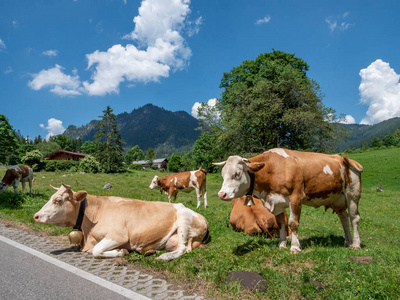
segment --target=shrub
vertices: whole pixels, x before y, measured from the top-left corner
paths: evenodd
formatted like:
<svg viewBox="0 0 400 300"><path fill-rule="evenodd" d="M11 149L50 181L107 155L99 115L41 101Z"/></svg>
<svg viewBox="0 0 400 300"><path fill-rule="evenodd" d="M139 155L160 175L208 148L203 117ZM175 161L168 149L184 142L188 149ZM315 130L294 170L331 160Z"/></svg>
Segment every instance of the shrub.
<svg viewBox="0 0 400 300"><path fill-rule="evenodd" d="M102 171L100 163L92 156L87 156L79 161L79 170L88 173L97 173Z"/></svg>
<svg viewBox="0 0 400 300"><path fill-rule="evenodd" d="M42 153L38 150L34 150L30 152L27 152L21 159L22 163L26 164L30 166L33 166L34 164L38 164L42 162L43 158L43 157Z"/></svg>
<svg viewBox="0 0 400 300"><path fill-rule="evenodd" d="M139 170L139 171L143 170L143 169L142 165L138 164L130 164L129 167L130 170Z"/></svg>
<svg viewBox="0 0 400 300"><path fill-rule="evenodd" d="M52 160L48 160L44 162L44 167L45 171L51 172L58 171L65 171L69 170L74 167L76 168L79 164L79 162L77 161L71 161L73 160L66 161Z"/></svg>
<svg viewBox="0 0 400 300"><path fill-rule="evenodd" d="M20 207L25 201L25 199L27 196L26 194L22 194L18 193L16 194L13 192L7 192L9 191L1 193L0 194L0 206L2 206L16 208Z"/></svg>

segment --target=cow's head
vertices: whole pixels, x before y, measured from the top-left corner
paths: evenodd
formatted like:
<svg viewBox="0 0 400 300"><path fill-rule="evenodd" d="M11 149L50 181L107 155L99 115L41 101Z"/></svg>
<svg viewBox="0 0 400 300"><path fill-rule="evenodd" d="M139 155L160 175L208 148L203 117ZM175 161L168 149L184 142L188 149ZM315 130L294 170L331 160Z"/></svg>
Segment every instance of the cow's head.
<svg viewBox="0 0 400 300"><path fill-rule="evenodd" d="M251 163L248 159L237 156L230 156L226 161L218 163L213 163L213 165L219 166L223 166L221 174L222 174L223 180L222 188L218 193L218 195L221 200L228 201L245 195L249 191L251 183L250 173L254 173L260 170L264 165L264 163Z"/></svg>
<svg viewBox="0 0 400 300"><path fill-rule="evenodd" d="M7 185L2 182L0 182L0 192L6 191L8 187Z"/></svg>
<svg viewBox="0 0 400 300"><path fill-rule="evenodd" d="M160 187L160 181L158 176L154 176L154 177L149 187L149 188L153 190L154 188L159 187Z"/></svg>
<svg viewBox="0 0 400 300"><path fill-rule="evenodd" d="M70 186L62 184L60 188L56 188L51 186L57 192L52 195L50 199L41 209L41 210L34 215L34 220L39 223L45 224L46 223L50 223L62 227L71 226L75 226L77 218L79 212L80 202L86 197L87 193L83 191L73 192Z"/></svg>

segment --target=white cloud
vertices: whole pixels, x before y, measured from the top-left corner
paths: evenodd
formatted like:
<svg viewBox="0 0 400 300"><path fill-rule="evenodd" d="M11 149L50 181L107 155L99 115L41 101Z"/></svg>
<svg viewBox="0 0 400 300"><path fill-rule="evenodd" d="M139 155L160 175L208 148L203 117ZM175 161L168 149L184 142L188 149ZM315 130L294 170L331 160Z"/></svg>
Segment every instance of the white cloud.
<svg viewBox="0 0 400 300"><path fill-rule="evenodd" d="M360 103L369 105L366 115L359 124L375 124L388 119L396 117L400 117L400 82L399 84L400 75L395 72L390 66L389 64L378 58L376 61L370 64L367 68L360 71L361 82L359 87L360 95Z"/></svg>
<svg viewBox="0 0 400 300"><path fill-rule="evenodd" d="M92 53L86 55L88 62L87 70L92 70L91 81L80 82L78 75L70 76L63 73L60 66L48 70L44 70L34 75L34 79L28 83L30 87L37 90L46 87L52 87L50 91L60 95L80 95L83 90L90 95L104 95L114 93L119 94L120 83L127 82L127 86L132 86L137 83L157 82L162 78L168 77L171 72L184 69L188 64L192 53L183 36L184 31L188 36L197 33L202 22L201 16L193 22L188 20L190 0L143 0L139 9L139 13L133 20L135 25L133 31L122 38L136 42L137 46L129 44L125 46L120 44L114 45L106 51L97 50ZM49 75L56 75L55 78Z"/></svg>
<svg viewBox="0 0 400 300"><path fill-rule="evenodd" d="M79 76L73 76L67 75L62 72L62 67L56 64L55 67L47 70L43 70L36 74L32 75L33 79L32 81L28 82L28 84L31 88L35 90L39 90L45 87L51 87L50 91L57 94L61 96L72 95L81 95L80 89L81 91Z"/></svg>
<svg viewBox="0 0 400 300"><path fill-rule="evenodd" d="M5 69L4 74L8 74L13 72L13 70L11 66L9 66Z"/></svg>
<svg viewBox="0 0 400 300"><path fill-rule="evenodd" d="M0 53L1 51L6 49L6 46L3 40L0 38Z"/></svg>
<svg viewBox="0 0 400 300"><path fill-rule="evenodd" d="M43 51L42 54L48 56L56 56L58 55L58 51L56 50L46 50L48 51Z"/></svg>
<svg viewBox="0 0 400 300"><path fill-rule="evenodd" d="M267 16L263 18L256 21L255 24L259 25L261 24L268 23L271 19L271 17L269 16Z"/></svg>
<svg viewBox="0 0 400 300"><path fill-rule="evenodd" d="M38 125L42 128L47 130L48 132L46 136L46 140L49 140L50 137L55 135L62 134L65 130L65 129L62 125L62 121L58 120L54 118L50 118L48 121L47 127L43 124Z"/></svg>
<svg viewBox="0 0 400 300"><path fill-rule="evenodd" d="M353 116L349 115L346 115L344 119L340 120L339 123L346 124L356 124L356 122Z"/></svg>
<svg viewBox="0 0 400 300"><path fill-rule="evenodd" d="M196 101L192 107L191 113L193 117L198 118L198 109L201 105L201 103L197 102ZM211 107L214 107L216 103L217 99L216 98L212 98L211 100L210 98L206 104Z"/></svg>
<svg viewBox="0 0 400 300"><path fill-rule="evenodd" d="M332 33L333 32L336 30L343 31L347 30L352 24L346 22L345 19L349 16L350 12L346 12L342 15L338 16L334 17L335 16L330 16L325 19L325 21L328 25L328 26Z"/></svg>
<svg viewBox="0 0 400 300"><path fill-rule="evenodd" d="M129 44L125 46L119 45L113 45L107 52L97 51L87 55L88 63L88 68L94 67L95 69L91 78L93 82L83 82L84 86L88 91L90 95L104 95L108 93L119 93L119 85L125 81L146 83L153 81L157 82L163 77L168 77L171 70L174 71L182 69L187 65L192 53L181 34L185 25L185 19L190 12L188 0L173 1L157 0L143 0L139 9L139 15L134 18L135 27L133 31L122 38L126 39L130 39L138 43L139 47Z"/></svg>

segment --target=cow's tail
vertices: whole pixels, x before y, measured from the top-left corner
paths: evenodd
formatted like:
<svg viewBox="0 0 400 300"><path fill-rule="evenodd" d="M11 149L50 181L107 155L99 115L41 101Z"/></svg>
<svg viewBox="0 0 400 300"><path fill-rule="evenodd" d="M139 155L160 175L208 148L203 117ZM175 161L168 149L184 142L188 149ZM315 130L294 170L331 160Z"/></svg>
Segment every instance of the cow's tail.
<svg viewBox="0 0 400 300"><path fill-rule="evenodd" d="M359 176L363 171L363 167L357 162L353 160L349 159L348 155L344 155L343 157L343 161L345 166L345 179L346 185L350 183L351 182L350 177L350 169L354 172L358 173Z"/></svg>
<svg viewBox="0 0 400 300"><path fill-rule="evenodd" d="M363 171L363 167L357 161L350 159L349 159L348 155L344 155L343 158L346 169L349 168L350 170L350 168L357 172L358 173L362 173Z"/></svg>

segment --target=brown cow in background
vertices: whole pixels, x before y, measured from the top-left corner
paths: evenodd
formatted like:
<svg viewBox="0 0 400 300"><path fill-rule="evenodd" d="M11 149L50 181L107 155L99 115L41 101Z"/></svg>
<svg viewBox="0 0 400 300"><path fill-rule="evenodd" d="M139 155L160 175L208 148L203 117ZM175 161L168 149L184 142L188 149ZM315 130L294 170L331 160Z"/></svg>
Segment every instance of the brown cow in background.
<svg viewBox="0 0 400 300"><path fill-rule="evenodd" d="M264 233L273 238L276 234L279 238L279 227L276 220L275 216L265 208L261 200L255 197L253 199L255 205L250 206L243 204L245 203L246 195L232 200L232 210L230 216L230 223L234 230L246 233L247 234L255 234ZM289 236L288 225L288 220L287 215L285 210L284 214L285 220L286 235Z"/></svg>

